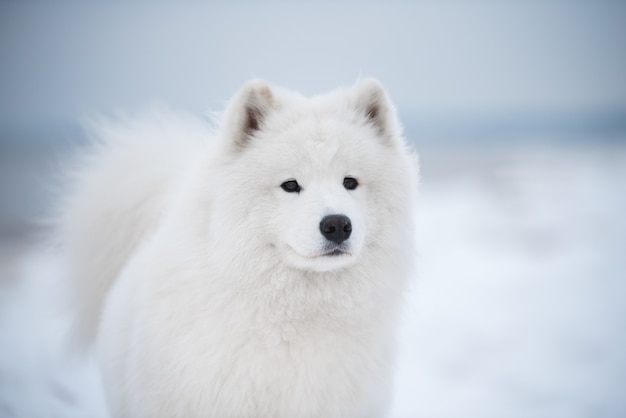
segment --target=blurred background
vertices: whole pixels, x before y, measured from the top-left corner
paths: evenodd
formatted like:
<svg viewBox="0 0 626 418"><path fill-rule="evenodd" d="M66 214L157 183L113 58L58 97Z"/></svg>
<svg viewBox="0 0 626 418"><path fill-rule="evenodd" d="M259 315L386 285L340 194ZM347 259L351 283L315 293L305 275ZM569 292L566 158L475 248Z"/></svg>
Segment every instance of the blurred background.
<svg viewBox="0 0 626 418"><path fill-rule="evenodd" d="M55 273L55 261L31 249L41 240L36 220L49 212L52 203L51 178L58 174L58 162L86 137L80 122L99 113L134 112L156 102L197 114L220 109L244 81L255 76L309 95L352 84L360 75L380 78L397 106L410 143L420 152L422 175L418 221L419 266L403 327L392 417L626 417L626 142L626 2L602 0L491 1L344 1L170 2L1 2L0 7L0 356L0 417L105 416L94 367L61 363L60 322L44 308L50 298L40 280Z"/></svg>

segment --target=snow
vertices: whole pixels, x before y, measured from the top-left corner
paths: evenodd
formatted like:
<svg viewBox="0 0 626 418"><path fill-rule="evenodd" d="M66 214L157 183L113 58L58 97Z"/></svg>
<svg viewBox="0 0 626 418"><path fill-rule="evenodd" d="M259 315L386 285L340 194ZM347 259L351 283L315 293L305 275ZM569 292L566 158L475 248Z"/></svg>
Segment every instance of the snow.
<svg viewBox="0 0 626 418"><path fill-rule="evenodd" d="M626 267L626 156L622 150L590 150L544 149L481 157L473 167L453 167L456 174L442 181L430 182L425 172L419 217L419 272L402 338L396 398L392 416L449 417L551 417L626 416L626 399L623 392L626 382L626 276L623 272ZM465 158L459 157L447 161L453 166Z"/></svg>
<svg viewBox="0 0 626 418"><path fill-rule="evenodd" d="M418 219L418 268L399 339L399 354L391 417L626 417L626 310L626 216L626 147L541 147L531 146L496 150L421 150L423 168ZM55 259L37 251L19 265L11 258L3 262L0 299L0 417L103 417L105 409L94 363L67 358L61 337L65 322L54 304L58 267Z"/></svg>
<svg viewBox="0 0 626 418"><path fill-rule="evenodd" d="M0 332L2 343L0 347L0 417L31 418L45 417L82 418L106 418L106 410L95 363L91 358L77 358L70 354L64 338L67 322L59 303L60 299L57 287L60 269L57 260L51 257L46 250L28 255L16 272L17 281L9 284L0 294Z"/></svg>

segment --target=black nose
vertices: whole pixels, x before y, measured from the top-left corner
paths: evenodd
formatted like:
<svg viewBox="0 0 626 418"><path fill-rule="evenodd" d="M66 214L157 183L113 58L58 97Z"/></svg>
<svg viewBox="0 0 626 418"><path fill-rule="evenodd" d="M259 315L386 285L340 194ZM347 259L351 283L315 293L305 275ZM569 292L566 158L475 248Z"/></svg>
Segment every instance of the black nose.
<svg viewBox="0 0 626 418"><path fill-rule="evenodd" d="M320 223L320 230L323 236L328 240L340 244L349 238L352 231L352 227L350 219L344 215L328 215L323 218Z"/></svg>

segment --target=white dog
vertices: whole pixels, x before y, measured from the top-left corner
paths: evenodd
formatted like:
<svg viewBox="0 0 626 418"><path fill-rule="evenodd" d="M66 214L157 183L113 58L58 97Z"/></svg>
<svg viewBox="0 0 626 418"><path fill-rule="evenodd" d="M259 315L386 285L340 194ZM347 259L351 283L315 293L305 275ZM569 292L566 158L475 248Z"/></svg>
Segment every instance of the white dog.
<svg viewBox="0 0 626 418"><path fill-rule="evenodd" d="M396 319L413 260L414 193L417 180L417 160L406 147L394 109L380 83L367 78L349 89L310 98L275 88L258 79L245 84L229 105L215 133L202 120L161 110L123 123L104 122L97 133L100 142L77 170L74 190L64 207L61 230L75 304L77 334L85 345L95 340L110 414L116 417L339 417L383 415L389 402Z"/></svg>

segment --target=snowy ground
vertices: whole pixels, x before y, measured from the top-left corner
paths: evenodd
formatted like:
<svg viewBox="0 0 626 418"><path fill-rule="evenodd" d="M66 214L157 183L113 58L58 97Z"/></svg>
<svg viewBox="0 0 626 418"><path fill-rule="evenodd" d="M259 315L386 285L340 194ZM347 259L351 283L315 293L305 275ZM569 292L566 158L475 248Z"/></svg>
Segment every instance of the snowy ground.
<svg viewBox="0 0 626 418"><path fill-rule="evenodd" d="M533 147L480 152L422 150L423 174L419 214L419 268L403 328L392 417L626 417L626 174L626 147L588 147ZM14 237L0 242L0 417L101 417L104 409L93 365L64 361L60 335L65 322L54 311L55 260L40 254L30 255L26 262L18 261L24 249Z"/></svg>

